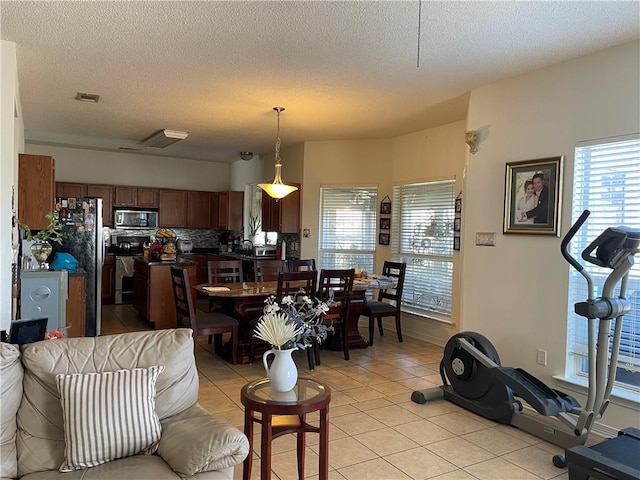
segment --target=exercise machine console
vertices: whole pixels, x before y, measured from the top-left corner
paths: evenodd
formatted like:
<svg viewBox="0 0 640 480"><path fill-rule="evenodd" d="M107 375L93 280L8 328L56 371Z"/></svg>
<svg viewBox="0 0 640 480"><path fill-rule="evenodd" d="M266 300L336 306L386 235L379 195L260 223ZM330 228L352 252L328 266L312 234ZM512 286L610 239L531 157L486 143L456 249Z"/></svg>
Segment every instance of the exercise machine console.
<svg viewBox="0 0 640 480"><path fill-rule="evenodd" d="M612 270L606 278L600 297L595 295L595 286L588 272L568 251L568 245L591 213L585 210L563 239L561 245L562 256L588 281L588 300L575 304L574 311L588 321L588 349L589 383L587 399L584 407L572 396L550 387L523 369L502 366L497 352L489 340L477 332L465 331L452 336L445 345L443 357L440 363L440 374L443 385L437 388L412 392L411 399L418 404L429 400L442 397L466 409L492 420L517 427L565 449L584 444L595 421L602 417L608 405L615 378L624 314L630 310L630 301L625 297L629 273L634 264L634 255L640 251L640 230L623 227L609 227L582 252L582 260ZM559 467L565 467L564 455L555 455L552 462ZM615 323L610 360L608 350L612 319ZM534 409L538 414L524 407L522 401ZM620 285L617 297L614 291Z"/></svg>

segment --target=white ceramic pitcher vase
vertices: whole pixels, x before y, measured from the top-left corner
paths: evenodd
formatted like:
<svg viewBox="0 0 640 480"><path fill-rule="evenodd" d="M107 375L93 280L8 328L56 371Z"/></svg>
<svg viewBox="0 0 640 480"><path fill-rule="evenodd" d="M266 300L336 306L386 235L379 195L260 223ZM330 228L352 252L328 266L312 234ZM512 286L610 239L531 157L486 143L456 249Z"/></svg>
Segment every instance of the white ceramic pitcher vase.
<svg viewBox="0 0 640 480"><path fill-rule="evenodd" d="M292 352L297 348L282 350L269 350L263 353L263 363L265 368L266 374L270 381L272 388L279 392L287 392L293 389L298 379L298 373L296 365L292 357ZM267 360L270 354L274 355L273 363L269 366Z"/></svg>

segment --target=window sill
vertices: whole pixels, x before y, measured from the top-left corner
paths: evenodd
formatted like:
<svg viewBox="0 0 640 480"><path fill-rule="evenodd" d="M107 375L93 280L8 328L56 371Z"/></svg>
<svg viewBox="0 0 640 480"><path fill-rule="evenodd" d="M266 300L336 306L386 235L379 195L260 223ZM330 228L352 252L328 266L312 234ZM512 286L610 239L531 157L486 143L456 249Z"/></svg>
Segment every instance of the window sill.
<svg viewBox="0 0 640 480"><path fill-rule="evenodd" d="M624 407L635 411L640 412L640 394L623 389L614 387L610 397L610 403ZM580 378L568 378L557 375L553 377L560 387L570 391L586 395L588 394L588 388L587 381Z"/></svg>
<svg viewBox="0 0 640 480"><path fill-rule="evenodd" d="M438 317L433 314L428 314L425 312L414 310L410 310L405 308L401 308L401 312L404 314L420 317L422 319L429 320L435 322L444 324L448 326L455 326L455 322L453 322L450 318Z"/></svg>

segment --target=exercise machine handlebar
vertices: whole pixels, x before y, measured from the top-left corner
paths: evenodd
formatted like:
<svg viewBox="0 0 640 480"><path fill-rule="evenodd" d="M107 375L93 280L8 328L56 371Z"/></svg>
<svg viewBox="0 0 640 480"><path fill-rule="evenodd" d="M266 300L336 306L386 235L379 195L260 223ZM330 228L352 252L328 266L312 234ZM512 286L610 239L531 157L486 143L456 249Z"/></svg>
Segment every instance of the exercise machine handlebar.
<svg viewBox="0 0 640 480"><path fill-rule="evenodd" d="M568 246L570 242L589 216L591 211L585 209L581 215L574 224L569 230L563 239L561 243L561 252L563 256L577 271L582 273L584 267L569 253Z"/></svg>

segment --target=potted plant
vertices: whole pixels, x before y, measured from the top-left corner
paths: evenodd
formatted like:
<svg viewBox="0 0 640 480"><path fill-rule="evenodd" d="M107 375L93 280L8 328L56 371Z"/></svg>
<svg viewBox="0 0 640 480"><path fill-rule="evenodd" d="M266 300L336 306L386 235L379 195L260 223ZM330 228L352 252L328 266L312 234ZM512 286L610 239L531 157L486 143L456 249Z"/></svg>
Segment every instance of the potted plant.
<svg viewBox="0 0 640 480"><path fill-rule="evenodd" d="M54 242L61 245L63 240L69 236L63 230L63 225L60 221L58 210L45 214L45 217L49 223L46 229L39 230L34 234L28 225L19 222L20 228L24 229L26 239L33 242L30 248L31 253L38 263L41 270L51 252L53 248L50 242Z"/></svg>
<svg viewBox="0 0 640 480"><path fill-rule="evenodd" d="M261 219L260 219L258 214L254 214L256 215L250 215L249 220L249 238L255 245L255 237L261 227Z"/></svg>

